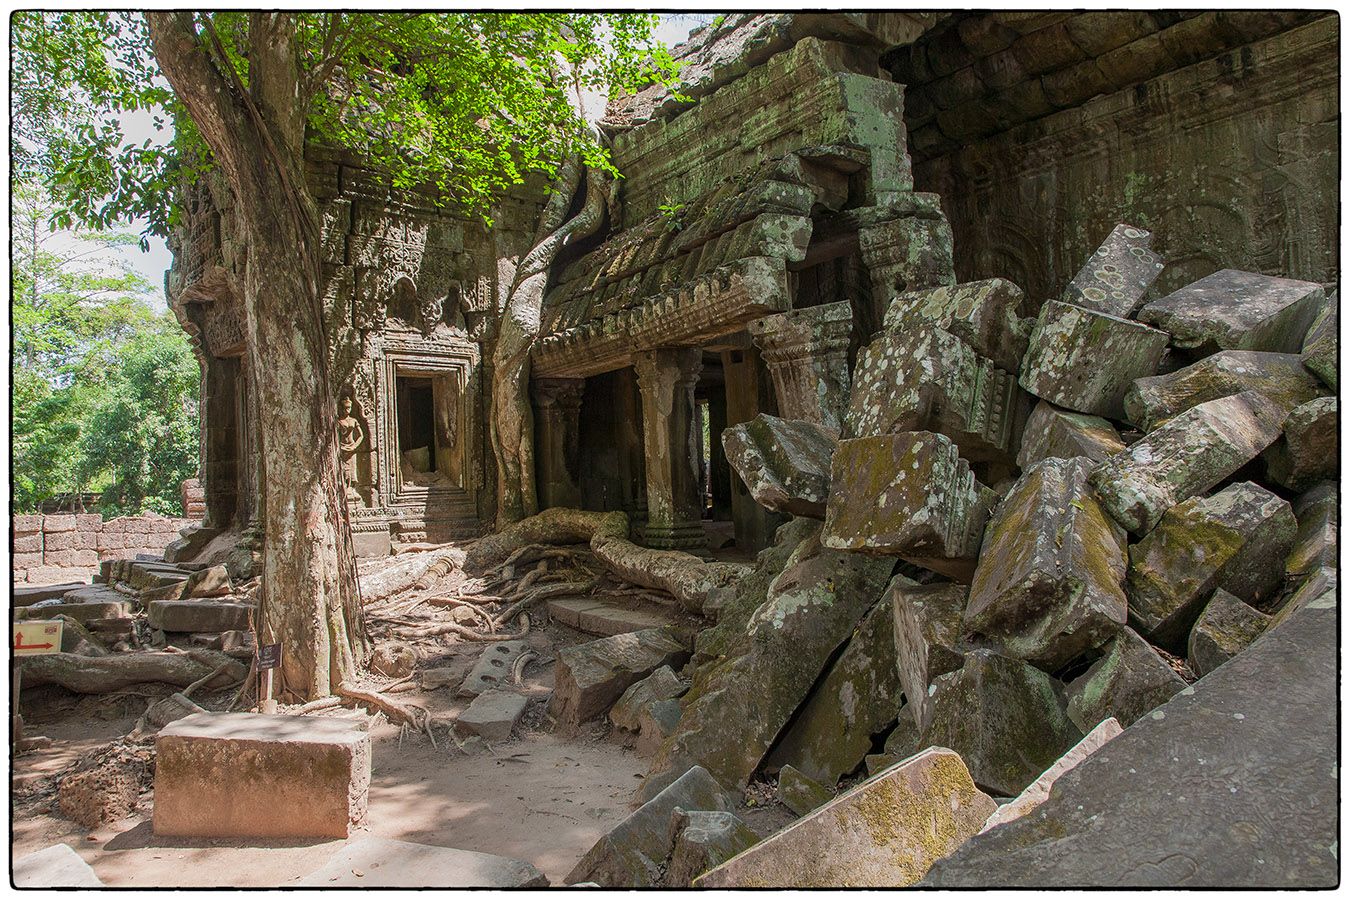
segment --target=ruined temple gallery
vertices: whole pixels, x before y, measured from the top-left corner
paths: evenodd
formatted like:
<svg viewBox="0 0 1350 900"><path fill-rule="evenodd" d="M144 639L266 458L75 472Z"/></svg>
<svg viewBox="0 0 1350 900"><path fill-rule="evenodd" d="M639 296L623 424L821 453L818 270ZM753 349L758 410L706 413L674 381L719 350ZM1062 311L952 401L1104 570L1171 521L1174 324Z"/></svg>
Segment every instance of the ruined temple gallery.
<svg viewBox="0 0 1350 900"><path fill-rule="evenodd" d="M325 312L348 512L377 653L370 670L455 699L367 736L322 713L302 738L293 719L209 709L157 723L154 834L278 838L311 833L346 842L306 856L280 884L665 887L1000 886L1333 887L1339 880L1337 755L1339 15L1328 11L733 13L679 44L681 96L657 86L611 101L600 123L620 178L598 228L553 259L528 369L537 518L496 534L499 475L492 445L493 346L517 268L534 245L549 186L531 181L500 201L487 224L390 181L341 147L307 146L307 177L322 210ZM244 589L261 543L258 384L246 352L241 260L227 189L209 177L189 190L165 289L201 364L201 516L155 561L105 561L98 602L142 603L161 639L252 659ZM579 822L564 850L529 843L398 832L383 759L440 728L454 764L489 769L487 807L510 818L503 755L599 753L593 768L613 803ZM328 760L279 826L241 804L220 747L275 754L275 791L291 796L286 774ZM395 859L416 875L360 878ZM221 590L193 593L220 566Z"/></svg>

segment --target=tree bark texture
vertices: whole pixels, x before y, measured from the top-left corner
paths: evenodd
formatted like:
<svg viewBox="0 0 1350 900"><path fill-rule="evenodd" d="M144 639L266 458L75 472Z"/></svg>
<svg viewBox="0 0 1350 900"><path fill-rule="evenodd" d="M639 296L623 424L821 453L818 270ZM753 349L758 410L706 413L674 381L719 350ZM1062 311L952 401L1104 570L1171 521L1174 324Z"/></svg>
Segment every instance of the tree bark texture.
<svg viewBox="0 0 1350 900"><path fill-rule="evenodd" d="M250 12L249 86L212 59L209 34L198 35L191 13L146 13L156 57L165 75L205 139L233 193L237 212L234 223L246 252L243 301L249 361L255 377L263 489L262 618L259 643L282 643L280 690L304 701L328 695L352 675L367 651L337 440L337 411L326 368L328 351L323 322L319 216L303 172L305 102L301 95L293 18L283 13Z"/></svg>

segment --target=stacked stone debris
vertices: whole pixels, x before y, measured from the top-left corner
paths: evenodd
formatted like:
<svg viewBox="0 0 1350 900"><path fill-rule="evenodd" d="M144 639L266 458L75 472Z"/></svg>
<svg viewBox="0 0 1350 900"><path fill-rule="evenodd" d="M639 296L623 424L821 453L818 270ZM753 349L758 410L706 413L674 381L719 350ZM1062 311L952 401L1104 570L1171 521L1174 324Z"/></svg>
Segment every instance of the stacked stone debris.
<svg viewBox="0 0 1350 900"><path fill-rule="evenodd" d="M729 460L758 502L792 518L747 577L709 608L722 619L697 637L685 687L653 694L677 717L635 799L651 802L696 767L730 790L779 773L782 798L814 828L860 803L853 825L866 821L866 793L884 792L884 773L928 747L953 751L978 790L994 797L1016 797L1108 719L1130 728L1308 604L1334 602L1338 534L1335 300L1318 284L1234 270L1223 270L1149 303L1146 294L1163 267L1146 230L1119 224L1061 295L1037 304L1003 278L894 295L881 330L857 355L841 433L815 423L764 416L723 433ZM839 884L840 871L808 873L779 857L753 858L788 829L698 883L719 886ZM847 797L833 798L837 784L875 774ZM903 878L912 884L945 849Z"/></svg>

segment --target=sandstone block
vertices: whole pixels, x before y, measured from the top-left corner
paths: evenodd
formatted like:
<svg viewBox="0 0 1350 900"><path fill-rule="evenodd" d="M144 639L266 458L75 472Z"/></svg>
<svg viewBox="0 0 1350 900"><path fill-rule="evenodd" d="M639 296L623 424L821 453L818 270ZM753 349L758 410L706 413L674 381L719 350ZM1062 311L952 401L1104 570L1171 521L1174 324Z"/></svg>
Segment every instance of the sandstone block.
<svg viewBox="0 0 1350 900"><path fill-rule="evenodd" d="M759 838L745 823L732 813L717 811L688 811L677 809L672 818L672 828L675 838L664 882L664 887L681 888L690 886L694 879L757 843Z"/></svg>
<svg viewBox="0 0 1350 900"><path fill-rule="evenodd" d="M1066 753L1012 801L999 807L984 824L981 833L1023 817L1046 801L1055 782L1066 773L1074 768L1112 739L1121 734L1123 729L1117 719L1109 718L1096 725L1082 740Z"/></svg>
<svg viewBox="0 0 1350 900"><path fill-rule="evenodd" d="M63 514L49 515L43 517L43 531L48 534L74 531L77 527L77 519L75 515Z"/></svg>
<svg viewBox="0 0 1350 900"><path fill-rule="evenodd" d="M1132 629L1124 628L1108 646L1106 654L1066 687L1069 716L1080 730L1089 731L1106 718L1114 717L1126 728L1188 686L1186 683L1154 649Z"/></svg>
<svg viewBox="0 0 1350 900"><path fill-rule="evenodd" d="M858 552L895 555L958 580L970 577L994 494L977 482L955 444L944 435L925 432L869 436L841 441L833 459L831 489L822 542L828 548Z"/></svg>
<svg viewBox="0 0 1350 900"><path fill-rule="evenodd" d="M12 876L14 887L21 889L63 888L101 888L105 886L92 869L68 844L59 843L38 851L27 854L13 861Z"/></svg>
<svg viewBox="0 0 1350 900"><path fill-rule="evenodd" d="M617 729L636 732L641 730L640 716L643 710L654 703L681 697L687 690L689 686L677 676L670 666L662 666L646 678L630 686L610 711L609 718Z"/></svg>
<svg viewBox="0 0 1350 900"><path fill-rule="evenodd" d="M528 704L528 699L522 695L499 689L492 689L479 694L458 717L455 724L456 729L462 733L477 735L492 743L503 742L510 739L513 730Z"/></svg>
<svg viewBox="0 0 1350 900"><path fill-rule="evenodd" d="M1335 482L1323 482L1300 496L1293 505L1298 527L1293 548L1286 561L1286 574L1290 576L1306 575L1322 567L1336 568L1338 560L1339 493Z"/></svg>
<svg viewBox="0 0 1350 900"><path fill-rule="evenodd" d="M1126 449L1115 427L1107 419L1061 409L1042 400L1038 402L1027 419L1017 460L1018 465L1025 470L1045 459L1085 457L1098 463Z"/></svg>
<svg viewBox="0 0 1350 900"><path fill-rule="evenodd" d="M1063 298L1065 303L1123 318L1129 317L1141 302L1144 295L1163 269L1163 259L1151 250L1152 233L1123 223L1117 225L1103 243L1092 255L1066 288ZM1099 92L1094 90L1085 96Z"/></svg>
<svg viewBox="0 0 1350 900"><path fill-rule="evenodd" d="M965 629L979 643L990 643L1004 654L1050 670L1056 670L1080 654L1109 640L1126 620L1126 597L1122 585L1126 571L1125 532L1103 511L1087 482L1093 463L1080 456L1071 460L1049 459L1035 465L1018 480L989 523L964 616Z"/></svg>
<svg viewBox="0 0 1350 900"><path fill-rule="evenodd" d="M929 686L940 676L958 669L964 664L964 647L961 634L962 620L968 593L964 586L951 584L919 585L898 574L890 583L887 593L891 613L895 660L900 685L907 702L901 715L909 718L916 729L924 725L931 706Z"/></svg>
<svg viewBox="0 0 1350 900"><path fill-rule="evenodd" d="M1206 352L1228 349L1256 350L1283 353L1300 353L1306 333L1325 301L1322 288L1314 283L1229 269L1214 273L1145 306L1139 313L1139 319L1171 333L1174 346Z"/></svg>
<svg viewBox="0 0 1350 900"><path fill-rule="evenodd" d="M1139 323L1056 301L1049 301L1042 307L1020 370L1020 384L1025 390L1046 401L1075 411L1117 419L1123 418L1123 396L1135 380L1155 373L1168 344L1168 334Z"/></svg>
<svg viewBox="0 0 1350 900"><path fill-rule="evenodd" d="M558 721L573 725L605 713L629 686L643 679L662 666L682 666L690 655L686 641L669 628L652 628L605 638L559 650L550 710Z"/></svg>
<svg viewBox="0 0 1350 900"><path fill-rule="evenodd" d="M883 324L887 331L905 332L917 329L923 324L937 327L959 338L977 354L988 359L1006 372L1017 372L1026 348L1031 324L1020 317L1019 312L1026 302L1024 294L1015 284L1003 278L933 288L900 294L889 303Z"/></svg>
<svg viewBox="0 0 1350 900"><path fill-rule="evenodd" d="M548 886L547 878L528 862L490 854L374 837L364 837L339 848L328 862L296 883L300 887L367 888L538 888Z"/></svg>
<svg viewBox="0 0 1350 900"><path fill-rule="evenodd" d="M194 572L188 578L185 585L185 595L190 597L205 598L224 596L230 594L232 590L232 584L227 570L224 565L218 565Z"/></svg>
<svg viewBox="0 0 1350 900"><path fill-rule="evenodd" d="M1174 416L1201 403L1250 390L1258 391L1287 413L1299 405L1315 398L1322 392L1319 384L1305 368L1297 355L1251 351L1221 351L1175 372L1135 380L1124 399L1125 414L1129 421L1147 433Z"/></svg>
<svg viewBox="0 0 1350 900"><path fill-rule="evenodd" d="M156 835L264 838L313 837L347 838L351 828L365 823L371 768L369 735L343 720L239 713L199 713L170 724L157 735L153 824Z"/></svg>
<svg viewBox="0 0 1350 900"><path fill-rule="evenodd" d="M635 749L639 756L652 757L658 753L662 745L675 733L682 717L682 710L679 700L669 699L652 702L639 710L638 717L638 730L639 734Z"/></svg>
<svg viewBox="0 0 1350 900"><path fill-rule="evenodd" d="M875 776L696 880L696 888L902 887L919 881L935 860L948 854L977 832L996 804L976 788L960 756L949 750L934 747Z"/></svg>
<svg viewBox="0 0 1350 900"><path fill-rule="evenodd" d="M1257 392L1246 392L1197 405L1169 421L1127 449L1100 464L1089 477L1109 514L1132 533L1137 535L1149 532L1171 507L1216 485L1269 446L1279 435L1285 417L1279 407Z"/></svg>
<svg viewBox="0 0 1350 900"><path fill-rule="evenodd" d="M820 425L761 414L751 421L730 427L723 432L722 441L728 462L740 477L755 500L767 509L788 514L820 518L824 516L829 493L830 463L838 439L835 433Z"/></svg>
<svg viewBox="0 0 1350 900"><path fill-rule="evenodd" d="M151 627L171 632L220 632L250 628L250 619L256 615L256 608L249 604L202 600L155 600L148 605L148 617Z"/></svg>
<svg viewBox="0 0 1350 900"><path fill-rule="evenodd" d="M779 773L778 784L778 800L798 816L805 816L815 809L824 805L834 798L834 791L790 765L784 765Z"/></svg>
<svg viewBox="0 0 1350 900"><path fill-rule="evenodd" d="M1220 589L1215 591L1191 631L1188 643L1188 663L1197 676L1204 676L1237 655L1263 633L1271 618L1248 605L1226 591Z"/></svg>
<svg viewBox="0 0 1350 900"><path fill-rule="evenodd" d="M1338 569L1328 567L1319 569L1301 578L1293 592L1283 599L1269 623L1267 630L1281 626L1300 610L1307 606L1336 608L1338 604Z"/></svg>
<svg viewBox="0 0 1350 900"><path fill-rule="evenodd" d="M12 527L13 531L17 534L39 532L43 531L43 516L35 514L17 515L11 517Z"/></svg>
<svg viewBox="0 0 1350 900"><path fill-rule="evenodd" d="M39 604L27 608L24 615L28 618L54 618L58 616L66 616L82 624L94 619L113 617L123 617L129 615L129 604L120 598L116 600L96 600ZM15 618L21 617L16 614Z"/></svg>
<svg viewBox="0 0 1350 900"><path fill-rule="evenodd" d="M41 551L31 552L26 552L15 550L12 555L11 560L12 569L19 570L34 569L42 565L43 561L43 555Z"/></svg>
<svg viewBox="0 0 1350 900"><path fill-rule="evenodd" d="M59 600L72 591L90 586L79 582L64 582L66 583L37 585L14 588L11 593L13 605L17 607L29 606L45 600Z"/></svg>
<svg viewBox="0 0 1350 900"><path fill-rule="evenodd" d="M1335 292L1332 294L1308 331L1301 349L1301 356L1306 367L1315 374L1326 384L1334 390L1338 390L1338 312Z"/></svg>
<svg viewBox="0 0 1350 900"><path fill-rule="evenodd" d="M1305 490L1323 479L1335 479L1339 472L1339 430L1338 397L1323 397L1300 405L1291 411L1285 421L1283 436L1266 451L1267 473L1272 482L1292 490Z"/></svg>
<svg viewBox="0 0 1350 900"><path fill-rule="evenodd" d="M96 532L101 529L103 520L101 514L95 513L90 514L82 513L76 515L76 529L80 531L89 532Z"/></svg>
<svg viewBox="0 0 1350 900"><path fill-rule="evenodd" d="M934 681L932 709L918 742L919 747L947 747L961 756L977 786L998 796L1016 796L1083 736L1066 715L1057 683L1043 672L1019 660L1009 659L986 649L967 653L963 667Z"/></svg>
<svg viewBox="0 0 1350 900"><path fill-rule="evenodd" d="M528 642L521 640L489 643L485 645L469 674L463 680L457 692L457 696L469 698L476 697L484 692L510 683L512 669L517 659L529 649Z"/></svg>
<svg viewBox="0 0 1350 900"><path fill-rule="evenodd" d="M1130 549L1130 565L1126 586L1132 623L1137 630L1156 644L1180 652L1200 610L1216 588L1227 590L1246 603L1255 604L1271 594L1283 583L1284 562L1293 546L1298 526L1290 503L1251 482L1232 485L1211 497L1195 497L1172 508L1152 531Z"/></svg>

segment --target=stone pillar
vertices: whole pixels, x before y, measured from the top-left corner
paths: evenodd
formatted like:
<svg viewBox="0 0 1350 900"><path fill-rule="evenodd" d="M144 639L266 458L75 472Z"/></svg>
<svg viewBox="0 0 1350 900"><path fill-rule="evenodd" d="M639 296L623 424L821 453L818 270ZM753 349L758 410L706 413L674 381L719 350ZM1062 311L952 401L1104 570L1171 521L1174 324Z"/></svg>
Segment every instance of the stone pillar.
<svg viewBox="0 0 1350 900"><path fill-rule="evenodd" d="M697 347L648 351L635 354L634 361L642 402L648 513L645 540L648 546L664 549L703 549L707 543L701 523L701 497L699 473L696 468L698 435L695 430L694 391L701 368L701 352Z"/></svg>
<svg viewBox="0 0 1350 900"><path fill-rule="evenodd" d="M750 324L749 330L768 367L775 387L780 417L804 420L841 432L848 399L850 380L848 353L853 321L850 302L842 301L769 316Z"/></svg>
<svg viewBox="0 0 1350 900"><path fill-rule="evenodd" d="M726 404L726 427L750 421L760 413L777 414L773 389L765 367L758 352L746 335L743 348L722 351ZM759 505L736 472L731 470L731 504L736 545L752 555L770 545L776 530L787 518ZM720 435L715 439L721 447Z"/></svg>
<svg viewBox="0 0 1350 900"><path fill-rule="evenodd" d="M585 383L585 379L553 378L536 378L531 382L535 414L536 462L536 480L540 509L555 507L579 508L581 504L581 491L576 479L579 431L579 414Z"/></svg>

